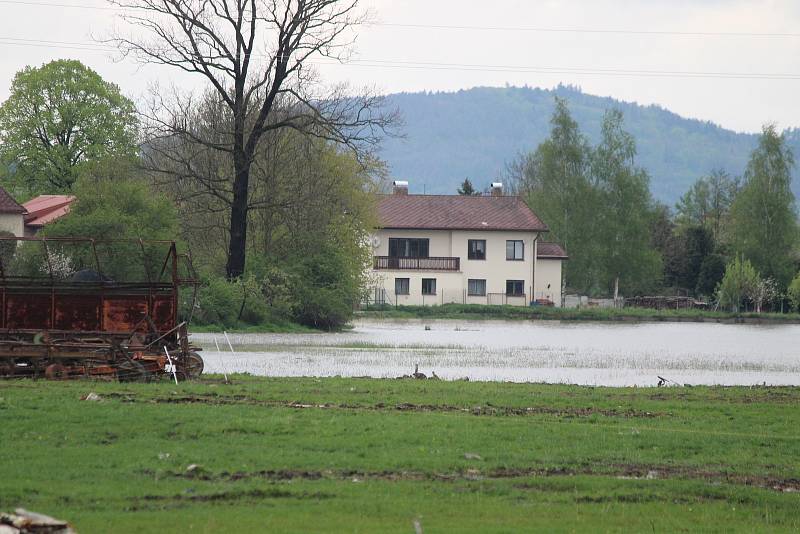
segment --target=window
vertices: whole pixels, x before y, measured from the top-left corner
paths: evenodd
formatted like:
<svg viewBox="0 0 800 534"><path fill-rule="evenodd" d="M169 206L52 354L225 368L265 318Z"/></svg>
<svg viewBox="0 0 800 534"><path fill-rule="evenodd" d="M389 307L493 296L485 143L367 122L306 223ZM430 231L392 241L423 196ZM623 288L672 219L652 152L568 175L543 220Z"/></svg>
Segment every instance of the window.
<svg viewBox="0 0 800 534"><path fill-rule="evenodd" d="M395 278L395 295L409 295L410 291L409 292L410 287L409 278Z"/></svg>
<svg viewBox="0 0 800 534"><path fill-rule="evenodd" d="M524 244L522 240L506 240L506 259L509 260L516 260L516 261L524 259Z"/></svg>
<svg viewBox="0 0 800 534"><path fill-rule="evenodd" d="M468 279L468 296L486 296L486 279Z"/></svg>
<svg viewBox="0 0 800 534"><path fill-rule="evenodd" d="M427 258L429 255L429 239L425 238L389 238L389 256L395 258L399 257L412 258Z"/></svg>
<svg viewBox="0 0 800 534"><path fill-rule="evenodd" d="M422 278L422 295L436 295L436 279L430 278Z"/></svg>
<svg viewBox="0 0 800 534"><path fill-rule="evenodd" d="M486 240L468 240L468 260L486 260Z"/></svg>
<svg viewBox="0 0 800 534"><path fill-rule="evenodd" d="M524 280L506 280L506 295L511 296L520 296L524 295Z"/></svg>

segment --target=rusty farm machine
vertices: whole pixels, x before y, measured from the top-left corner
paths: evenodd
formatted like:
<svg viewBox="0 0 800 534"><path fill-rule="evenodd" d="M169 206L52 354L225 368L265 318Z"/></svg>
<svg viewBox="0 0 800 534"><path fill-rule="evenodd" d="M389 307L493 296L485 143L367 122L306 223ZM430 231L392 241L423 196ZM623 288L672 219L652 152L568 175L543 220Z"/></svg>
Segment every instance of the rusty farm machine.
<svg viewBox="0 0 800 534"><path fill-rule="evenodd" d="M99 240L84 238L32 238L0 237L0 377L44 377L50 379L89 377L116 379L122 381L145 381L167 374L174 375L176 380L195 378L203 372L203 360L189 342L186 322L179 322L179 288L186 287L196 290L197 284L189 256L178 253L175 242L146 240Z"/></svg>

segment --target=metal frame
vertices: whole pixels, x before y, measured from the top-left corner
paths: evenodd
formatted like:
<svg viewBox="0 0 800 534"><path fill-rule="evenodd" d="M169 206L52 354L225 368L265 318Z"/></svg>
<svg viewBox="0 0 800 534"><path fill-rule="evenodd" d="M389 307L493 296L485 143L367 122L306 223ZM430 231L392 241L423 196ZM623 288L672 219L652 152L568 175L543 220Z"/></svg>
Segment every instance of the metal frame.
<svg viewBox="0 0 800 534"><path fill-rule="evenodd" d="M121 239L0 237L0 242L26 242L41 243L47 270L42 276L10 276L4 258L0 259L0 376L30 375L51 377L109 375L122 379L122 369L141 370L141 376L163 374L167 360L163 348L172 351L177 368L186 376L202 366L202 361L188 342L186 323L178 323L178 306L179 286L193 286L196 295L198 281L189 254L178 254L175 242L166 240ZM85 281L62 279L55 275L50 250L55 243L90 246L97 274L104 274L97 245L132 244L141 252L144 280L118 282L111 280ZM147 245L164 245L167 249L157 277L147 259ZM180 277L178 264L185 261L187 277Z"/></svg>

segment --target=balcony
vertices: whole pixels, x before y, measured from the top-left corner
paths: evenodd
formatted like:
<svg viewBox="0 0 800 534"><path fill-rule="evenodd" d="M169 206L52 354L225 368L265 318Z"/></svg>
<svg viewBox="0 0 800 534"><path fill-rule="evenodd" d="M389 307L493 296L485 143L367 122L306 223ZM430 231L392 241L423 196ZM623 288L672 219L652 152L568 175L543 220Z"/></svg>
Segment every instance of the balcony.
<svg viewBox="0 0 800 534"><path fill-rule="evenodd" d="M423 258L411 257L402 257L374 256L374 270L421 270L444 271L460 271L460 257L427 257Z"/></svg>

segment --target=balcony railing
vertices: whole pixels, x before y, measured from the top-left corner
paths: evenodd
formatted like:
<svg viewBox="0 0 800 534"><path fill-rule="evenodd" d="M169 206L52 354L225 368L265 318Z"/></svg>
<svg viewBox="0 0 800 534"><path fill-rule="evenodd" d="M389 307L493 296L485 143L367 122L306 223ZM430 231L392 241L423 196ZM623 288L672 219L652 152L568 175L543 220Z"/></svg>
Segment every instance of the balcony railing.
<svg viewBox="0 0 800 534"><path fill-rule="evenodd" d="M460 271L460 257L428 257L424 258L404 257L374 256L374 269L403 270L426 270L449 271Z"/></svg>

